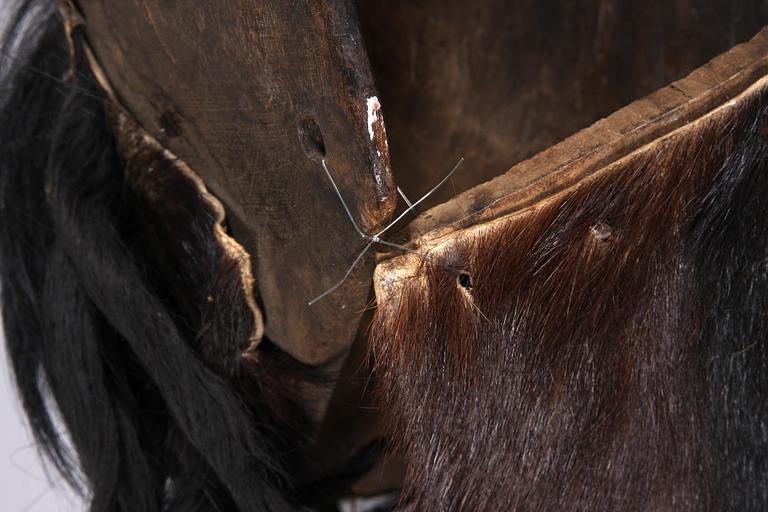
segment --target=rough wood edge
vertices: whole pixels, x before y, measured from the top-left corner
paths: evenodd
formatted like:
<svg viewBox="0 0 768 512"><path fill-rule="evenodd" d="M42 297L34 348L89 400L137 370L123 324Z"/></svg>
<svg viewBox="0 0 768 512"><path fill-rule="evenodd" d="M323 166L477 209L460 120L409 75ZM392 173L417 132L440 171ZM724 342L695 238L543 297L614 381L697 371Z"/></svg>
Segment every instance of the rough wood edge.
<svg viewBox="0 0 768 512"><path fill-rule="evenodd" d="M719 55L684 78L632 103L527 160L515 165L507 172L423 213L401 231L399 242L416 246L430 245L430 240L437 240L469 226L490 221L512 212L524 210L554 194L566 189L653 141L687 124L742 93L768 71L768 26L746 43L738 45ZM383 260L396 255L381 255Z"/></svg>
<svg viewBox="0 0 768 512"><path fill-rule="evenodd" d="M434 258L440 254L450 250L459 240L502 229L507 224L548 205L579 187L588 186L594 180L611 172L620 172L626 163L654 150L659 144L671 138L683 138L714 117L726 116L728 111L737 108L738 104L768 88L768 68L763 76L758 78L736 96L721 103L702 115L648 142L610 163L599 168L566 187L561 188L531 204L507 213L464 227L457 228L453 227L438 229L414 241L415 252L404 254L380 261L374 272L374 288L378 303L398 300L398 289L404 280L425 278L421 270L423 258Z"/></svg>
<svg viewBox="0 0 768 512"><path fill-rule="evenodd" d="M148 147L161 153L166 160L186 179L192 182L197 190L202 201L214 215L213 235L218 242L223 252L239 265L241 285L249 308L253 312L254 327L249 339L249 344L242 352L242 357L254 357L254 353L263 338L264 332L264 324L263 315L256 302L253 292L255 280L252 271L250 254L237 241L226 233L225 228L226 213L222 203L209 192L201 177L185 162L162 145L141 126L123 107L95 55L87 43L83 41L82 46L91 71L110 103L110 107L117 111L115 126L116 136L120 137L126 128L125 119L130 119L136 133ZM59 8L64 21L65 32L71 54L75 47L72 37L73 29L83 24L83 18L75 6L68 0L62 0Z"/></svg>

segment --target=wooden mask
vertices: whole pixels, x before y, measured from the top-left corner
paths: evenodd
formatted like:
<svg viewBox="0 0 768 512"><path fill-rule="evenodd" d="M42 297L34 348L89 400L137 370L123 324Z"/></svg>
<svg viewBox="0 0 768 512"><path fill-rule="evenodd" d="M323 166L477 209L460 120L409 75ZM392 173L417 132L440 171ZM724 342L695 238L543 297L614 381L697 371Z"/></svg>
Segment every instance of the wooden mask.
<svg viewBox="0 0 768 512"><path fill-rule="evenodd" d="M768 468L764 467L768 421L768 351L766 90L768 67L768 7L757 1L579 2L252 1L70 0L52 7L30 1L20 12L43 19L42 36L28 36L4 108L0 210L9 221L0 233L4 316L16 376L36 434L64 474L74 475L73 464L56 440L45 398L49 386L80 458L79 469L96 510L234 510L333 509L341 499L385 495L402 510L760 510L768 503ZM405 208L442 180L461 156L465 162L455 175L416 209ZM35 81L28 68L55 77L58 88Z"/></svg>

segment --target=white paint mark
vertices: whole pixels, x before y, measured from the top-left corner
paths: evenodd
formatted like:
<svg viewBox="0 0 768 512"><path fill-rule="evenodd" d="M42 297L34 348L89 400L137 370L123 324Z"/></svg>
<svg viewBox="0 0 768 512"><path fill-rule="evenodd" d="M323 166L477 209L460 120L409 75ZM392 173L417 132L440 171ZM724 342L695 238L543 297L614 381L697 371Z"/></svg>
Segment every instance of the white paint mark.
<svg viewBox="0 0 768 512"><path fill-rule="evenodd" d="M379 119L380 112L381 106L379 100L376 96L372 96L367 99L367 122L370 139L372 142L374 139L374 131L373 126Z"/></svg>
<svg viewBox="0 0 768 512"><path fill-rule="evenodd" d="M383 178L380 172L375 171L374 169L374 176L376 183L380 190L384 185Z"/></svg>

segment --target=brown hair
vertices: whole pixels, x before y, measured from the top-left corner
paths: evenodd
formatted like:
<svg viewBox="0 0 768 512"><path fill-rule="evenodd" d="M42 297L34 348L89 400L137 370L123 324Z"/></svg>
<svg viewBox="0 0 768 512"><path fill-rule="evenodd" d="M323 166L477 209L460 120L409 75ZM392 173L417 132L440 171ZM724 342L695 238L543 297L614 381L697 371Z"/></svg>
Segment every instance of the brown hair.
<svg viewBox="0 0 768 512"><path fill-rule="evenodd" d="M768 243L765 92L756 88L739 99L638 151L569 190L495 224L460 232L422 260L416 275L406 278L398 260L389 261L377 274L378 310L370 333L379 401L390 417L389 432L395 450L409 460L402 500L417 510L645 510L762 509L768 505L768 473L764 464L768 427L768 359L765 346L768 327Z"/></svg>

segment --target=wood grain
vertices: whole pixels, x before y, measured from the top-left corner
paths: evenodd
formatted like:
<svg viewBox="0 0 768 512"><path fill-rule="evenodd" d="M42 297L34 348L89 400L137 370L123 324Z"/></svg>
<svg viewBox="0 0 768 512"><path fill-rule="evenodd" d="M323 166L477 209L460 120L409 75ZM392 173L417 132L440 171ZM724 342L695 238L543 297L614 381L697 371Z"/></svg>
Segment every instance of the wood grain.
<svg viewBox="0 0 768 512"><path fill-rule="evenodd" d="M343 287L310 308L306 303L337 282L363 245L318 163L324 157L361 228L371 233L389 218L397 202L381 112L368 110L377 96L353 6L348 0L294 2L235 0L224 2L188 2L149 0L80 0L87 38L122 104L148 132L187 163L226 206L229 230L253 257L257 299L265 314L265 335L303 363L320 364L344 356L355 335L361 312L369 299L373 261L369 258Z"/></svg>
<svg viewBox="0 0 768 512"><path fill-rule="evenodd" d="M749 42L735 47L712 60L683 79L631 104L558 144L515 166L506 173L424 213L412 222L405 231L409 243L419 251L446 249L462 237L495 227L516 216L546 204L569 189L587 184L592 176L606 172L620 172L621 162L651 150L666 137L685 135L695 123L756 93L757 84L764 84L768 70L768 26ZM418 275L420 257L410 253L402 256L382 254L375 279L378 300L385 300L391 284L405 277Z"/></svg>
<svg viewBox="0 0 768 512"><path fill-rule="evenodd" d="M493 178L617 110L681 78L724 51L753 37L768 20L768 4L760 0L661 0L639 1L613 0L487 0L472 2L461 0L387 0L359 0L361 25L386 114L393 168L399 187L416 198L440 180L463 154L466 162L446 187L432 197L426 207L437 205L472 187Z"/></svg>

